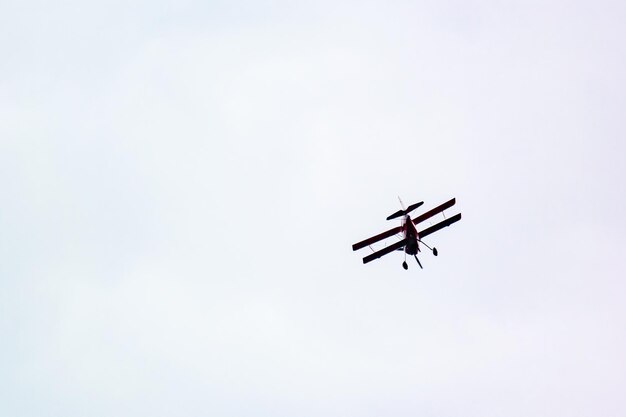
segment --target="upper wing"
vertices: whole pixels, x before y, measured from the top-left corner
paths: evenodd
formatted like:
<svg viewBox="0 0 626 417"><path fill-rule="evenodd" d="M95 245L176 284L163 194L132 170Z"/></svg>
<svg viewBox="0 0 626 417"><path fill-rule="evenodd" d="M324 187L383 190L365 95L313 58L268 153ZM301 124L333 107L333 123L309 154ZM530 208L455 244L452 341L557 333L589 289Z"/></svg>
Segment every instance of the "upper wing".
<svg viewBox="0 0 626 417"><path fill-rule="evenodd" d="M426 236L433 233L458 221L461 219L461 213L456 215L449 218L422 231L418 232L419 238L421 239Z"/></svg>
<svg viewBox="0 0 626 417"><path fill-rule="evenodd" d="M371 261L381 257L396 250L404 247L406 243L406 239L397 242L379 251L373 253L363 258L363 263L365 264Z"/></svg>
<svg viewBox="0 0 626 417"><path fill-rule="evenodd" d="M415 225L439 213L448 208L452 207L455 203L455 198L452 199L424 213L417 217L412 220Z"/></svg>
<svg viewBox="0 0 626 417"><path fill-rule="evenodd" d="M389 230L372 237L359 242L352 245L353 251L355 251L376 242L396 234L403 230L401 225L397 227Z"/></svg>

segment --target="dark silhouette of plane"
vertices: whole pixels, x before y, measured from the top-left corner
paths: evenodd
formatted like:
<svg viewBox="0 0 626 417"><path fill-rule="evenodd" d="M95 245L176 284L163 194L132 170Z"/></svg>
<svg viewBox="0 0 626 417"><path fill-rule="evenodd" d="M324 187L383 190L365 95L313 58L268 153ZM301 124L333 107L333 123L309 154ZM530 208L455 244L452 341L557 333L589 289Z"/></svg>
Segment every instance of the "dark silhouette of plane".
<svg viewBox="0 0 626 417"><path fill-rule="evenodd" d="M413 255L421 269L423 268L417 256L420 251L420 243L432 251L433 255L437 257L438 253L437 248L431 248L421 240L431 234L460 220L461 218L461 213L455 215L441 222L417 232L416 225L449 208L455 204L455 198L454 198L420 215L413 219L408 214L423 204L423 202L416 203L411 205L405 209L401 199L400 201L402 209L387 217L387 220L389 220L401 217L401 225L352 245L353 252L357 250L394 235L402 235L401 240L369 255L363 258L364 264L397 250L403 250L405 253L405 258L402 264L403 268L407 271L406 255Z"/></svg>

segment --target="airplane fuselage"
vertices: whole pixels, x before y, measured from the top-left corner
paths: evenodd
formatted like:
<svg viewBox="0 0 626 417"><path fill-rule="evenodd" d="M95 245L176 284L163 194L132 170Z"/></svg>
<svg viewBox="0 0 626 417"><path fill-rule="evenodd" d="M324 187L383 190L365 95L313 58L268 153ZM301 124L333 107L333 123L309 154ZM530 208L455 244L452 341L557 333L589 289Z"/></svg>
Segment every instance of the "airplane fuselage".
<svg viewBox="0 0 626 417"><path fill-rule="evenodd" d="M405 252L409 255L416 255L419 251L419 246L418 242L419 236L418 232L409 215L405 215L402 222L403 232L404 238L406 239L406 243L404 248Z"/></svg>

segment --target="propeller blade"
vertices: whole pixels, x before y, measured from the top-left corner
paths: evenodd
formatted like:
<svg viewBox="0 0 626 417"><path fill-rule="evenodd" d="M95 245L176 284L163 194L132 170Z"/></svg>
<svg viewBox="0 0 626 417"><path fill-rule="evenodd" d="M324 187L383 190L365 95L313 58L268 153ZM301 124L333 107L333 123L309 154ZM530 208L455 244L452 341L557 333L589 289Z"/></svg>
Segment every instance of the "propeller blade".
<svg viewBox="0 0 626 417"><path fill-rule="evenodd" d="M403 210L405 210L405 206L403 202L400 197L399 195L398 198L398 199Z"/></svg>

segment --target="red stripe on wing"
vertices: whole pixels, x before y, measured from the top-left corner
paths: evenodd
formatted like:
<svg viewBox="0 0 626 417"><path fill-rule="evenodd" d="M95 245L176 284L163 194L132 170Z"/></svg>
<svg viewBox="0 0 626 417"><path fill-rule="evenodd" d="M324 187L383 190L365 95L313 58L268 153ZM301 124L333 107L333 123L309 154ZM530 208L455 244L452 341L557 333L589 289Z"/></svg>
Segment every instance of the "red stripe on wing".
<svg viewBox="0 0 626 417"><path fill-rule="evenodd" d="M402 225L397 227L389 230L372 237L359 242L352 245L353 251L355 251L376 242L396 234L402 231Z"/></svg>
<svg viewBox="0 0 626 417"><path fill-rule="evenodd" d="M455 198L454 198L424 213L417 217L412 220L415 225L439 213L448 208L452 207L455 203Z"/></svg>

